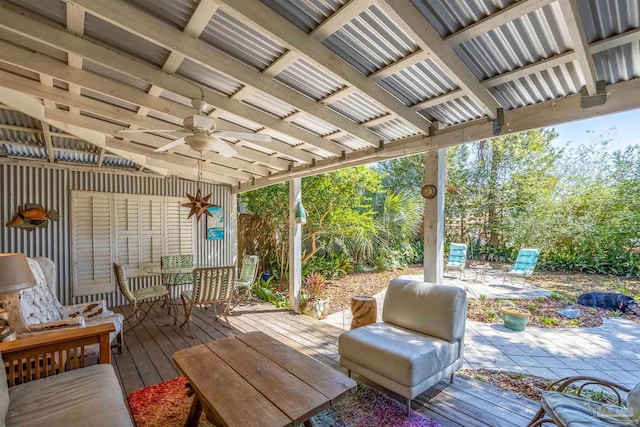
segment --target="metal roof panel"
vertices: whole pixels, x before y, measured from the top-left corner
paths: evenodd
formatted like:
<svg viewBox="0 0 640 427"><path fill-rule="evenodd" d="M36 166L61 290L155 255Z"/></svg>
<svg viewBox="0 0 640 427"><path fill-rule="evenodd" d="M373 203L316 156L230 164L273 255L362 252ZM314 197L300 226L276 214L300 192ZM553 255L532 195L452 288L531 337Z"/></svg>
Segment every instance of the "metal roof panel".
<svg viewBox="0 0 640 427"><path fill-rule="evenodd" d="M97 17L89 13L85 13L85 34L89 36L127 52L154 65L161 67L165 62L168 57L170 52L162 47L148 41Z"/></svg>
<svg viewBox="0 0 640 427"><path fill-rule="evenodd" d="M264 3L305 32L309 33L328 18L344 4L346 0L261 0Z"/></svg>
<svg viewBox="0 0 640 427"><path fill-rule="evenodd" d="M421 132L412 125L400 118L396 118L370 127L371 130L380 135L387 140L391 141L408 137L419 134Z"/></svg>
<svg viewBox="0 0 640 427"><path fill-rule="evenodd" d="M41 125L40 121L35 119L32 117L20 112L13 110L4 109L0 108L0 123L10 125L19 126L27 128L37 129L41 129Z"/></svg>
<svg viewBox="0 0 640 427"><path fill-rule="evenodd" d="M374 5L353 19L325 40L323 44L357 69L367 75L413 52L418 48L415 42L398 27L381 9Z"/></svg>
<svg viewBox="0 0 640 427"><path fill-rule="evenodd" d="M62 137L52 136L52 142L54 147L63 149L80 151L97 154L101 149L95 145L83 140Z"/></svg>
<svg viewBox="0 0 640 427"><path fill-rule="evenodd" d="M196 0L125 0L126 2L134 5L181 30L185 28L190 18L193 14L198 3Z"/></svg>
<svg viewBox="0 0 640 427"><path fill-rule="evenodd" d="M598 78L605 81L609 84L611 84L640 77L640 41L636 41L611 49L593 55L596 71Z"/></svg>
<svg viewBox="0 0 640 427"><path fill-rule="evenodd" d="M555 2L490 31L482 35L456 46L454 50L477 77L481 80L524 66L572 49L571 41L558 4Z"/></svg>
<svg viewBox="0 0 640 427"><path fill-rule="evenodd" d="M254 91L242 101L265 112L280 118L283 118L291 114L297 110L290 105L282 101L275 97L261 91Z"/></svg>
<svg viewBox="0 0 640 427"><path fill-rule="evenodd" d="M103 102L108 104L114 106L135 112L138 110L138 106L125 101L93 91L88 89L82 88L80 94L89 98Z"/></svg>
<svg viewBox="0 0 640 427"><path fill-rule="evenodd" d="M285 47L267 37L267 36L244 24L219 8L199 38L241 62L261 71L266 68L285 52Z"/></svg>
<svg viewBox="0 0 640 427"><path fill-rule="evenodd" d="M335 110L358 123L362 123L377 117L383 116L387 113L384 108L358 92L355 92L328 105L331 108Z"/></svg>
<svg viewBox="0 0 640 427"><path fill-rule="evenodd" d="M145 81L132 77L128 75L103 66L86 59L84 59L82 64L84 70L92 72L115 81L121 83L137 88L146 92L150 89L151 85Z"/></svg>
<svg viewBox="0 0 640 427"><path fill-rule="evenodd" d="M46 149L42 147L34 146L29 147L16 145L4 144L5 149L7 156L21 157L25 158L40 159L44 159L48 158L48 155Z"/></svg>
<svg viewBox="0 0 640 427"><path fill-rule="evenodd" d="M514 2L514 0L468 0L462 1L440 0L412 0L413 4L423 15L443 38L504 8Z"/></svg>
<svg viewBox="0 0 640 427"><path fill-rule="evenodd" d="M195 81L216 91L225 95L230 96L242 87L242 84L237 80L226 76L220 73L202 66L186 58L185 57L176 73Z"/></svg>
<svg viewBox="0 0 640 427"><path fill-rule="evenodd" d="M128 160L119 157L105 156L103 160L103 165L108 167L121 168L133 169L137 169L138 165Z"/></svg>
<svg viewBox="0 0 640 427"><path fill-rule="evenodd" d="M560 97L579 92L582 85L581 78L581 74L575 62L571 62L544 71L526 76L514 81L509 82L489 89L499 103L507 109L512 109Z"/></svg>
<svg viewBox="0 0 640 427"><path fill-rule="evenodd" d="M364 141L352 135L348 134L343 135L335 138L331 138L331 140L349 149L354 151L370 147L371 145Z"/></svg>
<svg viewBox="0 0 640 427"><path fill-rule="evenodd" d="M40 15L53 20L65 26L67 22L66 17L66 4L60 0L9 0L10 2L30 10Z"/></svg>
<svg viewBox="0 0 640 427"><path fill-rule="evenodd" d="M632 29L640 27L640 2L636 0L577 0L583 24L588 42L590 43L607 38L613 35L622 33Z"/></svg>
<svg viewBox="0 0 640 427"><path fill-rule="evenodd" d="M301 58L296 61L276 76L275 79L292 88L316 100L322 99L345 86L340 82L311 64L307 61Z"/></svg>
<svg viewBox="0 0 640 427"><path fill-rule="evenodd" d="M33 145L36 146L44 146L45 144L42 134L38 133L21 131L9 129L0 128L0 140L9 142L9 143L13 142Z"/></svg>
<svg viewBox="0 0 640 427"><path fill-rule="evenodd" d="M23 68L21 67L15 66L11 64L0 61L0 70L6 71L19 76L28 78L29 80L39 81L39 74Z"/></svg>
<svg viewBox="0 0 640 427"><path fill-rule="evenodd" d="M320 136L324 136L338 131L338 129L326 122L313 116L305 115L299 117L292 121L292 123L300 127Z"/></svg>
<svg viewBox="0 0 640 427"><path fill-rule="evenodd" d="M428 59L419 63L404 69L381 80L377 83L382 87L407 105L413 105L430 98L455 90L457 86L453 81L448 74L443 71L434 61Z"/></svg>
<svg viewBox="0 0 640 427"><path fill-rule="evenodd" d="M64 162L84 164L95 165L97 164L98 155L97 154L78 152L67 151L63 151L55 150L54 156L57 161Z"/></svg>
<svg viewBox="0 0 640 427"><path fill-rule="evenodd" d="M432 121L436 120L445 125L451 125L460 123L479 118L484 116L483 110L467 96L464 96L429 108L418 113Z"/></svg>

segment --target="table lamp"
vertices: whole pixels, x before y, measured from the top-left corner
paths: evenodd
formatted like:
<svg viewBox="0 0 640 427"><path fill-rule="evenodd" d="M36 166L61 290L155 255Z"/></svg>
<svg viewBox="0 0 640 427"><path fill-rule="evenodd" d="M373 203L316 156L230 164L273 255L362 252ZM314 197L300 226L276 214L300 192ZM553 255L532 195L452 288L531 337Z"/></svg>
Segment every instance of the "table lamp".
<svg viewBox="0 0 640 427"><path fill-rule="evenodd" d="M26 257L23 253L0 253L0 301L3 307L8 313L8 324L19 333L23 331L26 327L20 313L20 296L19 291L36 286L36 281L32 273Z"/></svg>

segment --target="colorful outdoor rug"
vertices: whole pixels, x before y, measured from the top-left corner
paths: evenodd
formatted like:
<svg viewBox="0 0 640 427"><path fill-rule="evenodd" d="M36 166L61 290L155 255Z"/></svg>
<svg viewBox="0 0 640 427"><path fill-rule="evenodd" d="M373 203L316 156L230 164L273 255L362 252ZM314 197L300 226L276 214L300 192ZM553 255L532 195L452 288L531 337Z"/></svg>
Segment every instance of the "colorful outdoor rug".
<svg viewBox="0 0 640 427"><path fill-rule="evenodd" d="M436 422L425 417L414 411L407 418L405 405L385 395L363 385L358 385L357 390L347 395L335 405L316 416L315 420L318 425L324 427L334 426L345 427L349 426L360 427L386 426L391 427L442 427ZM183 426L192 401L192 398L186 396L186 380L183 376L178 378L141 389L129 395L129 404L137 427L162 427ZM209 427L213 426L203 415L199 423L199 427Z"/></svg>

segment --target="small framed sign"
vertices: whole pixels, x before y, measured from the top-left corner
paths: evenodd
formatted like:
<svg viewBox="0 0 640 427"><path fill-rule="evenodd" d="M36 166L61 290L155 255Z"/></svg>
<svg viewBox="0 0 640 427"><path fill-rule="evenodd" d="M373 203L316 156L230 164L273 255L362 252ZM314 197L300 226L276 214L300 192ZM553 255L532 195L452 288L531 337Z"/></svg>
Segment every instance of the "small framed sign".
<svg viewBox="0 0 640 427"><path fill-rule="evenodd" d="M207 231L206 240L224 240L224 213L223 208L218 206L210 207L209 206L208 210L210 214L206 216L206 233Z"/></svg>

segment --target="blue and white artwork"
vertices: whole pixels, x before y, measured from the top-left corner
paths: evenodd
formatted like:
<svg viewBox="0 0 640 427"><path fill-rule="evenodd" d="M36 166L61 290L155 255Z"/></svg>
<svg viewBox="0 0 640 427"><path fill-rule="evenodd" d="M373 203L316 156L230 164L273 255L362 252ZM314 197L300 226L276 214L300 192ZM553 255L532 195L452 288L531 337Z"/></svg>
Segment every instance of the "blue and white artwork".
<svg viewBox="0 0 640 427"><path fill-rule="evenodd" d="M207 240L224 240L224 212L222 207L217 206L208 208L211 215L206 217Z"/></svg>

